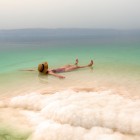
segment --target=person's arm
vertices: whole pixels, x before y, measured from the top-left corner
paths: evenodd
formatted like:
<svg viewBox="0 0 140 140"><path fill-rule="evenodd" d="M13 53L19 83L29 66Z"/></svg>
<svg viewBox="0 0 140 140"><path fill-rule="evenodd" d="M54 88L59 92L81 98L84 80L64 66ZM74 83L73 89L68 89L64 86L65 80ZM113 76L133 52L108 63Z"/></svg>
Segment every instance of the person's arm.
<svg viewBox="0 0 140 140"><path fill-rule="evenodd" d="M25 70L18 70L21 71L36 71L32 69L27 69Z"/></svg>
<svg viewBox="0 0 140 140"><path fill-rule="evenodd" d="M52 75L59 78L66 78L64 76L57 74L51 71L49 71L48 74Z"/></svg>
<svg viewBox="0 0 140 140"><path fill-rule="evenodd" d="M35 67L31 69L21 69L18 71L36 71L38 69Z"/></svg>

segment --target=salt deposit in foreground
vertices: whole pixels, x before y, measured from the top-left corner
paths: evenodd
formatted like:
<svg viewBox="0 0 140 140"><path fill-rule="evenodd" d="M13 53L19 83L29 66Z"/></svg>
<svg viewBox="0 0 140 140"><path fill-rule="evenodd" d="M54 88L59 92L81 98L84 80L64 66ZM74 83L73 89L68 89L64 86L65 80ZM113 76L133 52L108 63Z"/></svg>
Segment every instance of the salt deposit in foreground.
<svg viewBox="0 0 140 140"><path fill-rule="evenodd" d="M5 129L0 132L0 138L3 138L3 133L7 133L9 137L17 139L38 140L78 140L76 139L85 140L92 140L94 137L94 140L131 140L140 140L140 99L131 99L117 94L111 91L90 92L82 91L77 92L73 90L65 90L52 94L48 94L30 93L25 95L19 96L14 97L5 101L0 101L1 113L4 114L0 116L0 130ZM10 131L10 127L15 130Z"/></svg>

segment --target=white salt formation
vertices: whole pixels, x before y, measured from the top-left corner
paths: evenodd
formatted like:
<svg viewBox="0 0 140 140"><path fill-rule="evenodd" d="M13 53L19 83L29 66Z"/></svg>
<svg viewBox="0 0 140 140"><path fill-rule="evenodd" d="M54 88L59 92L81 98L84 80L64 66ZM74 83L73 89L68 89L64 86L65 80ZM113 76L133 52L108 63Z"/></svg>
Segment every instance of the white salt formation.
<svg viewBox="0 0 140 140"><path fill-rule="evenodd" d="M38 93L31 93L26 95L13 97L9 101L0 103L1 108L3 113L6 113L3 111L6 106L10 110L13 110L20 114L20 117L16 116L16 120L21 125L17 127L22 129L22 123L26 124L28 128L31 131L27 139L28 140L78 140L76 139L83 140L128 140L140 140L140 99L134 100L118 95L110 91L94 92L76 92L72 90L66 90L64 91L58 92L51 94L42 95ZM4 121L7 119L6 117L0 119ZM12 119L12 115L9 110L9 113Z"/></svg>

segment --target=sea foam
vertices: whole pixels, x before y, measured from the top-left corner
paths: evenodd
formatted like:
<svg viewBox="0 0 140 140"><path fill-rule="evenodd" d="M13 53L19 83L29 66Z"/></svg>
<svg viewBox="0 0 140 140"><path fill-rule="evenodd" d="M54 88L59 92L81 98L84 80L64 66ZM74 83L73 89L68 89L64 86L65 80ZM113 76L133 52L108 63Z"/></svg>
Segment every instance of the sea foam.
<svg viewBox="0 0 140 140"><path fill-rule="evenodd" d="M28 140L41 140L45 139L50 140L75 140L79 139L84 140L90 140L94 138L96 140L120 140L127 139L138 140L140 137L140 117L139 119L140 113L140 99L133 100L124 96L121 96L111 91L90 92L82 91L77 92L70 89L71 90L60 91L53 94L47 94L31 93L24 95L17 96L10 99L6 102L1 101L0 106L3 111L7 106L9 110L13 110L20 114L20 117L18 116L15 118L17 122L21 123L20 130L22 127L22 122L27 125L30 129L31 133L28 137ZM7 114L13 116L9 111L9 114ZM2 120L7 119L3 117Z"/></svg>

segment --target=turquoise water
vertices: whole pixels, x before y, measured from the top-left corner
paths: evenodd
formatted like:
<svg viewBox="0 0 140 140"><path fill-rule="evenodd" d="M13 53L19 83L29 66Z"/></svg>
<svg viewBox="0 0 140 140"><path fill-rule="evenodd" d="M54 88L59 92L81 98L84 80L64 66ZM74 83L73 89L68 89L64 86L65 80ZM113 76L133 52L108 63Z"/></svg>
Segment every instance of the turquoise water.
<svg viewBox="0 0 140 140"><path fill-rule="evenodd" d="M51 68L52 67L56 67L61 66L65 64L72 63L74 63L75 59L79 57L79 61L83 63L82 64L88 63L92 58L95 62L97 67L99 66L103 66L102 69L108 67L112 67L119 68L119 67L123 70L129 68L131 72L131 70L135 70L136 74L139 71L140 67L140 62L139 64L140 58L140 44L139 42L133 43L110 43L112 44L103 43L93 44L95 43L89 45L88 42L83 44L77 41L78 42L67 43L59 42L53 43L53 42L48 44L46 43L42 43L34 44L36 43L18 44L19 43L11 44L0 44L0 73L2 73L14 71L21 69L36 67L40 62L44 61L48 61Z"/></svg>
<svg viewBox="0 0 140 140"><path fill-rule="evenodd" d="M47 60L49 64L49 68L56 68L68 64L74 64L77 57L79 60L79 65L87 65L92 58L94 61L94 70L90 77L98 76L98 78L105 77L105 80L114 78L120 81L117 77L122 78L120 77L125 77L123 80L128 78L128 81L130 81L129 76L136 82L137 80L139 83L140 67L140 43L138 40L134 42L130 42L125 40L123 41L113 41L109 40L105 41L97 41L90 39L83 39L85 40L78 39L76 40L72 39L64 40L66 39L57 40L53 40L46 42L42 42L32 43L34 42L26 43L6 43L0 44L0 69L1 85L5 84L5 85L13 83L16 85L16 82L20 83L25 83L26 79L28 82L28 78L39 74L36 72L30 73L20 71L20 70L31 69L37 69L38 64ZM80 70L80 72L83 71L85 75L88 74L86 70ZM69 77L69 73L65 75ZM83 81L85 80L78 77ZM72 83L69 80L68 83ZM54 78L51 82L53 83ZM92 77L91 82L92 84ZM76 73L77 75L77 70ZM98 79L93 79L96 80Z"/></svg>
<svg viewBox="0 0 140 140"><path fill-rule="evenodd" d="M46 138L51 140L54 139L58 140L57 133L60 139L67 138L68 134L72 140L79 139L87 139L95 137L98 139L103 138L112 140L116 139L120 140L123 139L132 140L139 139L140 129L139 109L140 97L140 46L139 40L132 41L122 40L113 41L109 39L105 41L96 40L91 38L85 38L83 39L61 39L42 42L18 43L20 42L10 43L0 43L0 109L1 113L0 118L0 139L10 139L41 140ZM49 65L49 68L54 68L69 64L74 64L77 57L79 60L79 65L87 65L92 58L94 61L93 69L89 68L82 69L66 73L62 73L66 78L61 80L52 76L40 75L37 71L31 72L19 70L32 69L37 70L38 64L44 61L48 61Z"/></svg>
<svg viewBox="0 0 140 140"><path fill-rule="evenodd" d="M68 40L62 39L56 39L44 42L16 43L6 43L0 44L0 76L1 90L2 88L1 94L9 93L7 91L7 87L12 87L12 91L23 87L24 84L27 90L33 88L33 85L27 88L29 78L33 81L29 82L31 83L37 82L36 84L41 84L40 82L38 83L38 73L37 71L33 72L24 72L19 70L33 69L36 70L39 63L46 61L49 63L49 68L55 68L60 67L67 64L74 64L77 57L79 60L79 65L87 65L92 58L94 61L94 68L92 72L90 72L86 69L64 74L67 78L63 81L56 81L56 78L48 79L48 76L42 78L46 81L46 86L51 85L53 89L53 87L55 82L57 86L62 87L67 83L66 87L77 86L82 85L79 83L90 83L89 86L92 86L92 82L103 83L99 87L106 86L106 84L110 85L112 83L114 87L118 88L118 84L121 84L121 86L127 88L127 87L131 88L130 95L134 89L138 89L132 94L139 94L139 90L138 85L140 81L140 49L140 44L139 40L131 42L126 40L114 41L110 40L104 41L96 41L92 39L87 38L83 39L66 39ZM70 77L75 77L75 79L70 79ZM85 77L81 76L85 75ZM17 83L19 83L17 87Z"/></svg>

